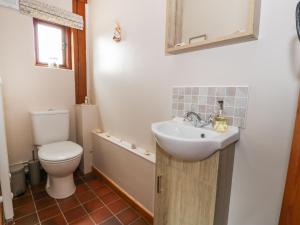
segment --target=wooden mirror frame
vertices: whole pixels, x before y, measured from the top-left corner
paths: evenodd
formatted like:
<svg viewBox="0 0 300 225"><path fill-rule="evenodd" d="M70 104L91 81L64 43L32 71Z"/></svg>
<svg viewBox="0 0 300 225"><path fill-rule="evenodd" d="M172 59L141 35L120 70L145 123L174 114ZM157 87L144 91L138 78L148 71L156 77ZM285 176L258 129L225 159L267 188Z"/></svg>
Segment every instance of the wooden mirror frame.
<svg viewBox="0 0 300 225"><path fill-rule="evenodd" d="M181 7L183 0L167 0L167 16L166 33L166 37L165 50L167 54L177 54L191 51L222 46L232 44L254 40L258 39L259 30L260 8L261 3L260 0L249 0L250 5L249 10L248 26L246 31L244 32L228 35L227 35L209 40L203 40L202 42L187 44L183 46L175 46L177 42L176 40L181 39L181 30L177 27L181 27L182 21L182 11L177 11L177 7Z"/></svg>

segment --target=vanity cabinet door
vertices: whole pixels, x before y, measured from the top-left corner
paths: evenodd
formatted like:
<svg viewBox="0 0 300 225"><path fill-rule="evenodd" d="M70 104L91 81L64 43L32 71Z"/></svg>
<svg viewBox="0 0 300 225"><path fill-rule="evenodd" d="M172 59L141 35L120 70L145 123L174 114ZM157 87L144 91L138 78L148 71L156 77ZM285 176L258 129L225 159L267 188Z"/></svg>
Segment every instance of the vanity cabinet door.
<svg viewBox="0 0 300 225"><path fill-rule="evenodd" d="M216 197L219 159L219 151L208 159L203 161L191 162L186 162L173 158L166 153L157 145L156 162L156 187L155 210L154 225L214 225L214 221Z"/></svg>
<svg viewBox="0 0 300 225"><path fill-rule="evenodd" d="M169 160L167 156L163 154L159 148L157 148L156 159L156 185L155 202L154 223L154 225L159 225L168 224L167 222L168 204L168 200L170 197L169 195L170 191L168 190L167 179L168 179L167 174L168 174L167 169L169 162Z"/></svg>

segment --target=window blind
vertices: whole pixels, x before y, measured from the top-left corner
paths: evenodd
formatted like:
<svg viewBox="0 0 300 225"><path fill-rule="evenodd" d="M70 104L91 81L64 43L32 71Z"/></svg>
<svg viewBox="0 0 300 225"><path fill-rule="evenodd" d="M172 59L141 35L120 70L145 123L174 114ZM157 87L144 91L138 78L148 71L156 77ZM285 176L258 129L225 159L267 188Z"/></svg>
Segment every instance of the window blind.
<svg viewBox="0 0 300 225"><path fill-rule="evenodd" d="M84 25L83 22L83 17L81 16L65 10L58 7L53 6L46 3L35 0L19 0L19 9L22 14L28 15L33 17L39 19L53 23L69 27L78 29L83 30Z"/></svg>
<svg viewBox="0 0 300 225"><path fill-rule="evenodd" d="M2 6L10 8L17 9L18 11L19 7L19 0L0 0L0 6Z"/></svg>

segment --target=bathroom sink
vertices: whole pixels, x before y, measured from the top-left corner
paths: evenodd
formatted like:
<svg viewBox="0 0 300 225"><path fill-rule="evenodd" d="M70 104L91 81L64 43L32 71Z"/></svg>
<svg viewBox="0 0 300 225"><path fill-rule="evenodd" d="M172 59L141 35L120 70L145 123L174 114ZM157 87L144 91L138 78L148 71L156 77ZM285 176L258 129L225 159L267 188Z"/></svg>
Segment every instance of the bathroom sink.
<svg viewBox="0 0 300 225"><path fill-rule="evenodd" d="M155 123L152 124L152 132L153 132L157 142L161 148L171 155L179 159L190 161L202 160L208 157L217 151L222 149L235 142L239 139L239 128L231 126L229 126L227 133L219 133L210 128L206 127L202 128L197 128L193 126L188 122L183 121L183 119L175 118L174 120Z"/></svg>

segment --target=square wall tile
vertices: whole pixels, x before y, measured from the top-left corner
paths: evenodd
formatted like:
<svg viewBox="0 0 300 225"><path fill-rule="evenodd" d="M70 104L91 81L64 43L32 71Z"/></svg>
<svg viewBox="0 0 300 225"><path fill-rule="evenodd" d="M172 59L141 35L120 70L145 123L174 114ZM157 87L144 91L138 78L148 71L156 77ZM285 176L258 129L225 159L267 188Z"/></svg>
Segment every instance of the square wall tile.
<svg viewBox="0 0 300 225"><path fill-rule="evenodd" d="M178 103L177 109L179 110L183 110L184 108L184 103Z"/></svg>
<svg viewBox="0 0 300 225"><path fill-rule="evenodd" d="M236 97L242 97L247 98L248 96L248 88L246 87L237 87L236 90Z"/></svg>
<svg viewBox="0 0 300 225"><path fill-rule="evenodd" d="M192 103L194 104L198 104L198 102L199 96L197 96L193 95L192 98Z"/></svg>
<svg viewBox="0 0 300 225"><path fill-rule="evenodd" d="M207 101L207 105L212 105L213 107L216 103L216 97L214 97L208 96Z"/></svg>
<svg viewBox="0 0 300 225"><path fill-rule="evenodd" d="M172 117L183 117L188 111L192 111L200 114L202 119L207 120L211 114L217 113L219 109L218 101L224 101L224 115L228 120L228 124L236 126L242 128L246 128L246 119L248 103L249 88L246 86L212 86L208 87L200 86L196 87L173 87L172 92Z"/></svg>
<svg viewBox="0 0 300 225"><path fill-rule="evenodd" d="M207 105L207 101L208 97L206 96L199 96L198 101L199 105Z"/></svg>
<svg viewBox="0 0 300 225"><path fill-rule="evenodd" d="M173 95L178 95L179 91L179 89L177 88L173 88Z"/></svg>
<svg viewBox="0 0 300 225"><path fill-rule="evenodd" d="M178 95L184 95L185 91L184 92L184 88L178 88Z"/></svg>
<svg viewBox="0 0 300 225"><path fill-rule="evenodd" d="M197 96L199 95L199 87L193 87L192 90L192 95Z"/></svg>
<svg viewBox="0 0 300 225"><path fill-rule="evenodd" d="M199 112L202 113L206 113L206 107L208 106L204 105L199 105Z"/></svg>
<svg viewBox="0 0 300 225"><path fill-rule="evenodd" d="M235 99L235 107L240 108L246 108L247 106L248 99L247 98L243 98L237 97Z"/></svg>
<svg viewBox="0 0 300 225"><path fill-rule="evenodd" d="M226 88L224 87L217 87L216 90L216 96L224 96L222 97L226 96Z"/></svg>
<svg viewBox="0 0 300 225"><path fill-rule="evenodd" d="M216 87L209 87L208 90L208 96L216 96Z"/></svg>
<svg viewBox="0 0 300 225"><path fill-rule="evenodd" d="M233 97L224 97L224 106L227 107L234 107L234 102L235 98Z"/></svg>
<svg viewBox="0 0 300 225"><path fill-rule="evenodd" d="M227 87L226 90L226 96L230 96L234 97L236 94L236 87Z"/></svg>
<svg viewBox="0 0 300 225"><path fill-rule="evenodd" d="M199 95L202 96L207 96L208 94L208 87L199 87Z"/></svg>
<svg viewBox="0 0 300 225"><path fill-rule="evenodd" d="M190 87L186 87L185 89L185 93L184 93L187 97L187 95L191 95L192 93L192 88Z"/></svg>

